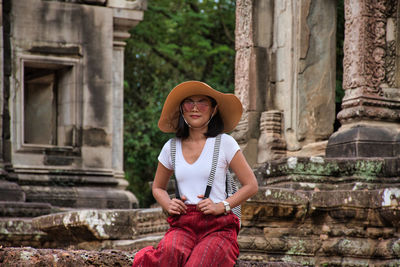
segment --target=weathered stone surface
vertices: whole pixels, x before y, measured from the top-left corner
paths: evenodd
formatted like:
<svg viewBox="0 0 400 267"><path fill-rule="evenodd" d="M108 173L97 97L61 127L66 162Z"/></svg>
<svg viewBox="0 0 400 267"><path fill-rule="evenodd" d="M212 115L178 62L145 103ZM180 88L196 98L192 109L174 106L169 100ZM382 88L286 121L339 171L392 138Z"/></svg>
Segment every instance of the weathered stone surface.
<svg viewBox="0 0 400 267"><path fill-rule="evenodd" d="M136 210L82 210L59 213L39 217L32 219L37 228L47 233L61 244L66 243L77 243L98 240L132 240L147 236L147 234L156 235L164 232L168 229L168 225L165 219L165 216L159 207L154 209Z"/></svg>
<svg viewBox="0 0 400 267"><path fill-rule="evenodd" d="M328 141L326 140L324 141L316 142L307 144L303 146L301 150L295 151L287 151L286 153L287 157L325 157L326 153L326 150Z"/></svg>
<svg viewBox="0 0 400 267"><path fill-rule="evenodd" d="M31 266L35 267L44 266L57 266L61 267L80 266L131 266L133 262L135 251L106 250L99 252L100 251L77 250L43 249L35 249L27 247L25 248L0 248L0 262L1 266ZM298 264L282 262L260 262L244 260L238 260L234 267L256 267L260 266L271 267L289 267L302 266Z"/></svg>
<svg viewBox="0 0 400 267"><path fill-rule="evenodd" d="M7 191L2 193L0 184L0 200L28 202L49 203L55 207L84 208L130 208L138 206L138 201L132 193L125 190L127 183L122 181L124 178L122 154L122 123L123 61L124 41L129 35L128 31L143 19L143 12L146 8L148 1L140 0L136 1L116 0L112 1L96 0L49 1L32 0L31 6L24 1L2 1L1 40L2 70L6 70L1 76L1 92L7 99L1 99L4 120L12 124L0 127L7 142L7 148L3 150L3 143L0 144L6 161L5 165L8 171L6 179L16 183L22 190L9 187ZM50 73L48 78L39 73ZM35 94L28 93L36 88ZM3 21L6 27L3 32Z"/></svg>
<svg viewBox="0 0 400 267"><path fill-rule="evenodd" d="M290 158L270 162L255 171L260 185L259 192L242 206L242 226L238 239L241 253L239 259L249 259L265 262L271 259L297 263L308 266L396 266L400 264L398 255L400 238L398 229L400 218L400 180L399 159L388 158L374 159L326 159L321 157L301 158Z"/></svg>
<svg viewBox="0 0 400 267"><path fill-rule="evenodd" d="M338 179L359 182L366 181L364 182L397 183L399 180L398 174L400 170L400 158L374 158L366 159L356 158L350 159L346 158L332 159L320 157L312 157L308 158L300 157L291 157L283 159L269 162L255 171L256 176L260 179L258 183L271 185L278 179L286 177L296 179L296 181L320 181L328 186L334 181L330 178L339 177ZM346 188L347 184L338 184L337 187ZM355 178L360 180L355 181ZM296 176L289 176L291 175L298 175Z"/></svg>
<svg viewBox="0 0 400 267"><path fill-rule="evenodd" d="M269 160L268 155L274 155L277 147L293 152L298 151L308 144L326 140L333 131L334 114L335 62L335 37L336 29L335 25L336 9L334 2L324 1L251 1L244 0L237 1L236 18L236 38L235 93L243 103L245 112L242 121L233 135L243 147L253 147L245 154L252 165ZM282 114L282 134L283 142L277 138L266 138L264 134L259 135L259 117L262 112L267 112L271 110L279 110ZM257 112L256 129L247 117L246 112ZM320 151L313 154L314 150L309 150L300 155L321 155ZM258 144L256 148L250 145L254 138ZM258 159L254 162L252 154L256 154Z"/></svg>
<svg viewBox="0 0 400 267"><path fill-rule="evenodd" d="M46 233L35 228L30 219L14 218L16 219L8 218L0 218L0 247L25 246L29 246L42 247L47 245L49 241Z"/></svg>
<svg viewBox="0 0 400 267"><path fill-rule="evenodd" d="M283 115L281 111L272 110L272 111L261 112L260 125L260 136L258 140L258 146L257 163L263 163L268 161L277 159L282 158L286 155L286 143L283 137L282 117Z"/></svg>
<svg viewBox="0 0 400 267"><path fill-rule="evenodd" d="M25 200L25 195L23 191L19 185L15 183L9 182L4 180L0 180L0 201L19 201L24 202Z"/></svg>
<svg viewBox="0 0 400 267"><path fill-rule="evenodd" d="M62 267L77 266L131 266L134 258L134 252L118 251L116 250L100 251L70 250L68 251L56 249L44 249L22 248L0 248L0 264L3 266L58 266Z"/></svg>
<svg viewBox="0 0 400 267"><path fill-rule="evenodd" d="M48 214L56 210L57 209L52 209L51 205L47 203L36 203L24 202L4 201L0 201L0 218L3 217L33 217Z"/></svg>
<svg viewBox="0 0 400 267"><path fill-rule="evenodd" d="M110 188L104 189L103 187L75 186L44 186L24 185L22 187L26 195L26 201L48 203L56 207L83 208L99 208L122 209L136 208L138 204L135 196L131 193L122 189ZM117 185L116 179L113 179L115 185Z"/></svg>
<svg viewBox="0 0 400 267"><path fill-rule="evenodd" d="M107 6L111 7L120 8L124 8L136 10L146 10L147 8L147 0L136 0L132 1L128 0L108 0L107 2ZM102 1L100 0L94 0L96 1ZM89 1L89 0L85 0L85 1ZM94 1L92 0L90 0L90 1Z"/></svg>
<svg viewBox="0 0 400 267"><path fill-rule="evenodd" d="M296 133L296 138L303 146L309 143L323 140L327 140L333 131L333 123L335 119L335 90L336 38L336 6L334 1L307 1L301 2L299 15L298 34L299 43L293 45L298 52L299 62L294 58L293 63L298 73L295 78L297 83L292 90L298 90L298 93L292 92L296 97L296 102L297 107L293 107L291 112L295 111L297 125L293 125ZM294 26L298 23L294 21ZM291 70L286 69L287 72Z"/></svg>
<svg viewBox="0 0 400 267"><path fill-rule="evenodd" d="M79 210L56 213L49 215L32 218L20 219L15 219L5 218L0 220L0 246L31 246L37 248L61 248L95 250L114 249L126 250L139 249L146 246L156 246L161 239L168 228L165 215L160 208L155 208L151 209L135 210L130 209L122 210Z"/></svg>
<svg viewBox="0 0 400 267"><path fill-rule="evenodd" d="M385 93L387 86L398 87L398 60L393 60L393 51L396 50L394 25L396 16L392 11L398 7L397 1L391 1L381 0L377 1L365 0L346 1L345 8L345 30L343 72L343 87L345 91L345 95L342 101L342 109L337 117L343 126L335 134L330 137L327 149L327 157L398 157L400 142L399 137L400 101L393 95ZM379 122L378 126L375 122Z"/></svg>
<svg viewBox="0 0 400 267"><path fill-rule="evenodd" d="M249 0L237 1L236 14L236 18L235 37L236 43L235 41L236 50L241 50L239 49L251 47L254 45L253 34L253 11L254 1Z"/></svg>
<svg viewBox="0 0 400 267"><path fill-rule="evenodd" d="M351 158L360 157L395 157L400 155L400 127L395 127L387 128L362 125L357 125L346 130L345 130L334 133L329 140L326 152L326 157L347 157Z"/></svg>

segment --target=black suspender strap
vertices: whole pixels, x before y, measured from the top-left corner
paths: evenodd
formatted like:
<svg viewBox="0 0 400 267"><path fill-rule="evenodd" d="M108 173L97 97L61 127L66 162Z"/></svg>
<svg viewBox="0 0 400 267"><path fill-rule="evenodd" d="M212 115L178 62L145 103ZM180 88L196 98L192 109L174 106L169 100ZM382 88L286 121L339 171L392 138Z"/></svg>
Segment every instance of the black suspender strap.
<svg viewBox="0 0 400 267"><path fill-rule="evenodd" d="M212 165L210 173L207 184L206 190L204 194L204 198L209 198L212 186L215 176L218 160L220 147L221 139L221 135L218 135L215 140L213 156L212 163Z"/></svg>
<svg viewBox="0 0 400 267"><path fill-rule="evenodd" d="M175 167L176 149L176 139L174 138L172 138L170 144L170 149L172 165L173 165L174 172L175 174ZM181 199L180 196L178 185L178 183L176 177L176 176L174 177L175 183L175 195L176 199Z"/></svg>

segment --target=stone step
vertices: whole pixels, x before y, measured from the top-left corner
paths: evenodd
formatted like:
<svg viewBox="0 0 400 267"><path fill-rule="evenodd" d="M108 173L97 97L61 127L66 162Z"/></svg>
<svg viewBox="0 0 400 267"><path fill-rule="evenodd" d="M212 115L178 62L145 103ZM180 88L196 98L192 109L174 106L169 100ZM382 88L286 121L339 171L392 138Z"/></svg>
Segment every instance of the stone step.
<svg viewBox="0 0 400 267"><path fill-rule="evenodd" d="M47 234L35 228L30 218L0 218L0 247L19 246L30 246L39 247L44 245L47 241ZM0 256L0 266L4 266L2 264L1 257Z"/></svg>
<svg viewBox="0 0 400 267"><path fill-rule="evenodd" d="M24 202L25 200L25 194L19 185L15 183L3 180L0 180L0 201L19 201Z"/></svg>
<svg viewBox="0 0 400 267"><path fill-rule="evenodd" d="M102 251L74 250L48 249L36 249L27 247L21 248L10 247L8 248L0 248L0 263L4 264L4 266L56 266L60 267L79 266L131 266L133 262L135 251L106 250ZM238 260L235 267L257 267L261 266L270 267L296 267L301 265L293 263L277 262L259 262Z"/></svg>
<svg viewBox="0 0 400 267"><path fill-rule="evenodd" d="M3 217L34 217L48 214L52 212L52 207L50 204L46 203L24 202L10 201L0 201L0 218Z"/></svg>

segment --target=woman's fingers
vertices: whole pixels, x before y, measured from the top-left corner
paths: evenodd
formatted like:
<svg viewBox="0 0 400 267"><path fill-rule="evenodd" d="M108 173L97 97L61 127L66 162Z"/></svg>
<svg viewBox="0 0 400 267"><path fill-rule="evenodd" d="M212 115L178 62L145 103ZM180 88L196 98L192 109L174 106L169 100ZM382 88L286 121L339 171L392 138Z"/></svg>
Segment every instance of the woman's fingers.
<svg viewBox="0 0 400 267"><path fill-rule="evenodd" d="M216 210L215 203L213 203L209 198L201 200L198 204L198 209L205 214L215 214L216 216ZM197 196L199 197L203 196L201 195Z"/></svg>
<svg viewBox="0 0 400 267"><path fill-rule="evenodd" d="M186 206L183 201L175 198L170 201L168 211L171 214L177 214L175 215L184 214L186 213ZM185 197L184 199L186 199Z"/></svg>

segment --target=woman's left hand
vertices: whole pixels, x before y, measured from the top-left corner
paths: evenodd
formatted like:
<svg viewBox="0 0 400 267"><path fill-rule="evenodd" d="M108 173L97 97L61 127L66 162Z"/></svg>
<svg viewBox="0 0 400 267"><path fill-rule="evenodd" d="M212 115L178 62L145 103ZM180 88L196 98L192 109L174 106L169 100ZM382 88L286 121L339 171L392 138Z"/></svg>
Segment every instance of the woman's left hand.
<svg viewBox="0 0 400 267"><path fill-rule="evenodd" d="M200 210L203 214L207 214L218 215L223 214L225 210L225 208L222 202L218 203L214 203L211 199L208 198L204 199L204 195L198 195L198 199L199 198L203 199L197 204L198 210Z"/></svg>

